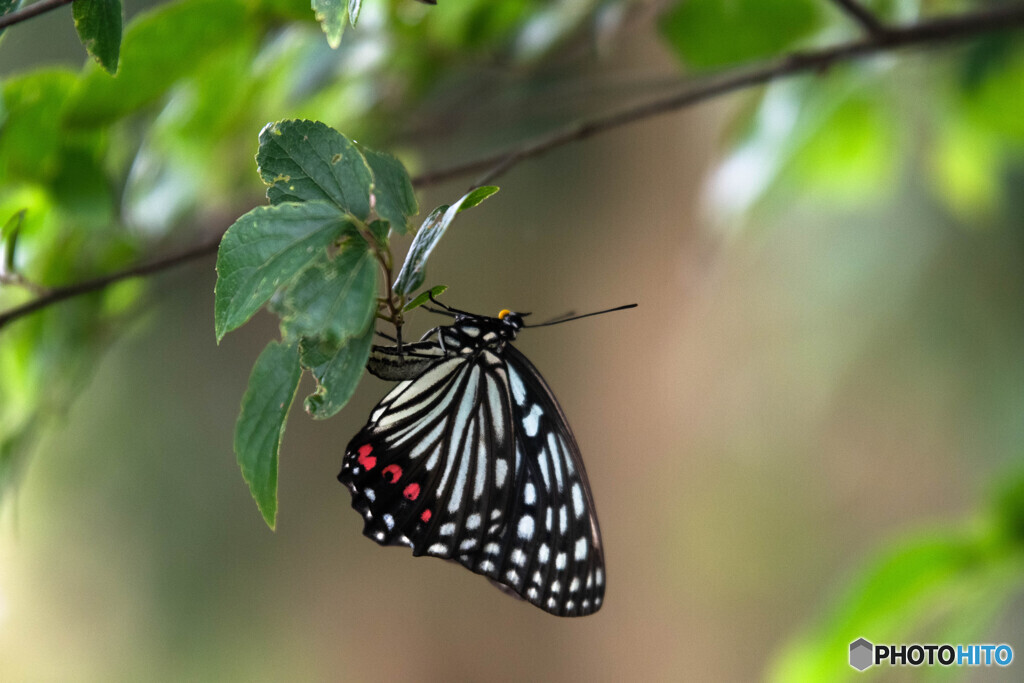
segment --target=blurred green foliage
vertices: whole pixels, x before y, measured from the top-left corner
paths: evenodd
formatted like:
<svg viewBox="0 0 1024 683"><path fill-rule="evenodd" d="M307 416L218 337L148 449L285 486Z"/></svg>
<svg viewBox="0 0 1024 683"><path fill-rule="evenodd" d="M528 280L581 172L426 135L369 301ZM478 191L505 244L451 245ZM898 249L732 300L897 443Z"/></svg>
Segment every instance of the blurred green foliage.
<svg viewBox="0 0 1024 683"><path fill-rule="evenodd" d="M270 121L311 118L378 148L396 148L401 159L346 141L343 152L363 161L338 183L366 186L361 198L295 189L295 171L274 167L262 146L260 166L273 205L245 214L232 230L247 230L278 212L300 222L321 211L321 248L335 248L343 235L387 246L388 237L416 232L407 220L419 210L402 163L416 170L423 151L396 132L413 129L430 105L461 87L480 86L479 65L516 72L527 83L581 54L590 58L615 31L656 31L684 70L694 74L857 38L858 27L831 3L812 0L692 0L670 4L653 22L625 21L645 9L640 1L453 0L436 9L407 0L184 0L164 3L121 26L121 2L74 3L75 24L91 58L79 69L49 66L4 74L0 90L0 219L8 246L13 225L20 225L16 249L8 248L14 273L40 290L110 273L155 252L197 240L215 215L240 216L258 202L265 187L252 171L257 134ZM888 56L832 67L827 73L774 83L744 95L721 144L722 157L709 186L713 206L733 227L749 216L793 206L854 206L887 198L912 184L925 188L945 213L971 227L1004 225L1012 214L1013 181L1024 164L1024 48L1018 34L987 35L927 60L928 78L913 79L903 59ZM912 627L925 637L971 639L1020 587L1024 478L1015 478L980 517L959 528L932 529L895 543L865 568L827 618L784 650L772 669L778 680L837 678L852 673L834 661L853 637L908 638ZM217 337L246 320L288 282L296 286L270 306L283 315L285 343L272 342L254 368L235 438L241 466L269 525L276 515L277 451L289 406L302 368L310 369L319 386L305 407L318 418L336 414L353 392L373 336L368 322L378 279L371 258L373 243L327 258L322 252L245 283L236 308L219 289ZM13 485L35 438L82 390L99 354L145 295L142 282L131 282L70 300L0 329L0 495ZM472 195L432 213L415 237L395 292L404 299L424 284L423 262L457 212L484 197ZM986 7L989 3L960 0L881 0L864 3L888 21L911 22L922 17ZM35 290L11 280L0 283L0 312L30 300ZM349 319L333 318L322 297L349 298L361 304ZM377 183L376 221L353 233L344 213L364 222L370 214L370 179ZM18 9L18 0L0 0L0 15ZM296 150L281 148L276 159L295 159ZM266 253L245 266L266 269ZM282 401L256 405L264 391Z"/></svg>

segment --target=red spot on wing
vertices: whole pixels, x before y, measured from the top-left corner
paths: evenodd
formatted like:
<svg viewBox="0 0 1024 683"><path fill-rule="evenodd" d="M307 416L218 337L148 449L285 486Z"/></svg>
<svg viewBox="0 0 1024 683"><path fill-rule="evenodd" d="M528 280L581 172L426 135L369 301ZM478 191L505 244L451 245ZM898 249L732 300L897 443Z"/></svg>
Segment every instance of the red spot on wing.
<svg viewBox="0 0 1024 683"><path fill-rule="evenodd" d="M413 502L418 497L420 492L420 488L419 484L415 483L410 483L405 489L403 493L404 497Z"/></svg>
<svg viewBox="0 0 1024 683"><path fill-rule="evenodd" d="M358 450L358 461L366 470L370 470L374 468L376 464L376 457L371 455L370 455L373 449L370 444L362 445Z"/></svg>
<svg viewBox="0 0 1024 683"><path fill-rule="evenodd" d="M391 464L384 468L381 474L384 479L390 483L396 483L401 476L402 472L401 467L395 464Z"/></svg>
<svg viewBox="0 0 1024 683"><path fill-rule="evenodd" d="M422 512L421 517L422 521L425 522L429 522L430 519L432 515L431 510L427 509Z"/></svg>

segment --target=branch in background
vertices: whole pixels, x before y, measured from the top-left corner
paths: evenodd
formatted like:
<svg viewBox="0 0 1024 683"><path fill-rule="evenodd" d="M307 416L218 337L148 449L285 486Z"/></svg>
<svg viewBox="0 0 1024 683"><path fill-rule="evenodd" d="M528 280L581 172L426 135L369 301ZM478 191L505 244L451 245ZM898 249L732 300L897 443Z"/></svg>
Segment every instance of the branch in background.
<svg viewBox="0 0 1024 683"><path fill-rule="evenodd" d="M870 36L881 36L886 35L888 31L875 14L861 4L859 0L831 0L834 4L838 5L841 10L847 14L860 25Z"/></svg>
<svg viewBox="0 0 1024 683"><path fill-rule="evenodd" d="M0 17L0 30L5 28L27 20L65 5L69 4L74 0L40 0L40 1L9 14Z"/></svg>
<svg viewBox="0 0 1024 683"><path fill-rule="evenodd" d="M960 40L999 30L1024 28L1024 3L924 21L908 27L886 29L863 39L816 51L792 54L757 65L739 68L708 79L673 95L572 125L556 133L505 152L421 175L413 180L414 186L423 187L482 172L474 187L493 181L524 160L540 156L557 147L648 118L680 110L719 96L807 72L821 72L835 64L899 48ZM0 329L16 319L68 298L98 290L124 279L153 274L216 252L220 237L166 258L117 272L101 278L53 290L48 294L0 314Z"/></svg>
<svg viewBox="0 0 1024 683"><path fill-rule="evenodd" d="M64 300L103 289L122 280L154 274L197 259L209 255L216 253L221 238L219 234L216 238L199 244L177 254L126 269L101 277L67 286L52 289L46 294L0 314L0 329L17 319Z"/></svg>
<svg viewBox="0 0 1024 683"><path fill-rule="evenodd" d="M722 95L806 72L823 71L835 64L900 48L960 40L1003 29L1018 29L1024 26L1024 3L935 19L906 27L886 29L883 34L815 51L793 54L748 67L741 67L708 79L675 94L610 114L574 124L550 136L527 143L519 148L418 176L412 181L418 186L428 186L463 176L486 171L474 185L487 184L520 162L538 156L567 143L585 139L606 131L647 118L679 110Z"/></svg>

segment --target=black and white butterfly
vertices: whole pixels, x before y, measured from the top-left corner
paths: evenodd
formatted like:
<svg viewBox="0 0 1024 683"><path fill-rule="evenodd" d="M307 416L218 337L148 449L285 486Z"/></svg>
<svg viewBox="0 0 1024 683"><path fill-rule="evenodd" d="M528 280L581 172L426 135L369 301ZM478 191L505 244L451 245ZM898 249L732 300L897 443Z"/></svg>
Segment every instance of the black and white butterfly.
<svg viewBox="0 0 1024 683"><path fill-rule="evenodd" d="M557 616L585 616L600 609L605 591L605 570L601 536L591 492L577 442L557 400L536 368L511 343L524 326L522 314L503 310L496 319L443 307L455 322L431 330L419 342L398 347L374 346L367 367L375 376L400 381L373 410L367 424L348 444L339 480L351 490L354 508L365 518L364 535L383 545L410 545L414 553L453 560Z"/></svg>

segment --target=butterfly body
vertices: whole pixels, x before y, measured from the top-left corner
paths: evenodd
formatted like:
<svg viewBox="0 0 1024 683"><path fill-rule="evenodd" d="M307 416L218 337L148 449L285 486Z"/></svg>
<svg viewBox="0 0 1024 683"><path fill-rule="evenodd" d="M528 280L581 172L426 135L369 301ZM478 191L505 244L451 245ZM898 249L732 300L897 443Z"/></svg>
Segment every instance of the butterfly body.
<svg viewBox="0 0 1024 683"><path fill-rule="evenodd" d="M374 347L368 368L380 377L402 380L375 407L366 426L349 442L339 478L352 492L352 505L364 518L364 534L382 545L407 545L415 554L451 559L499 584L546 611L561 616L583 616L600 608L604 592L604 565L600 532L578 445L559 404L538 371L512 344L524 324L520 314L504 311L496 318L459 313L452 324L433 329L422 341L402 347Z"/></svg>

